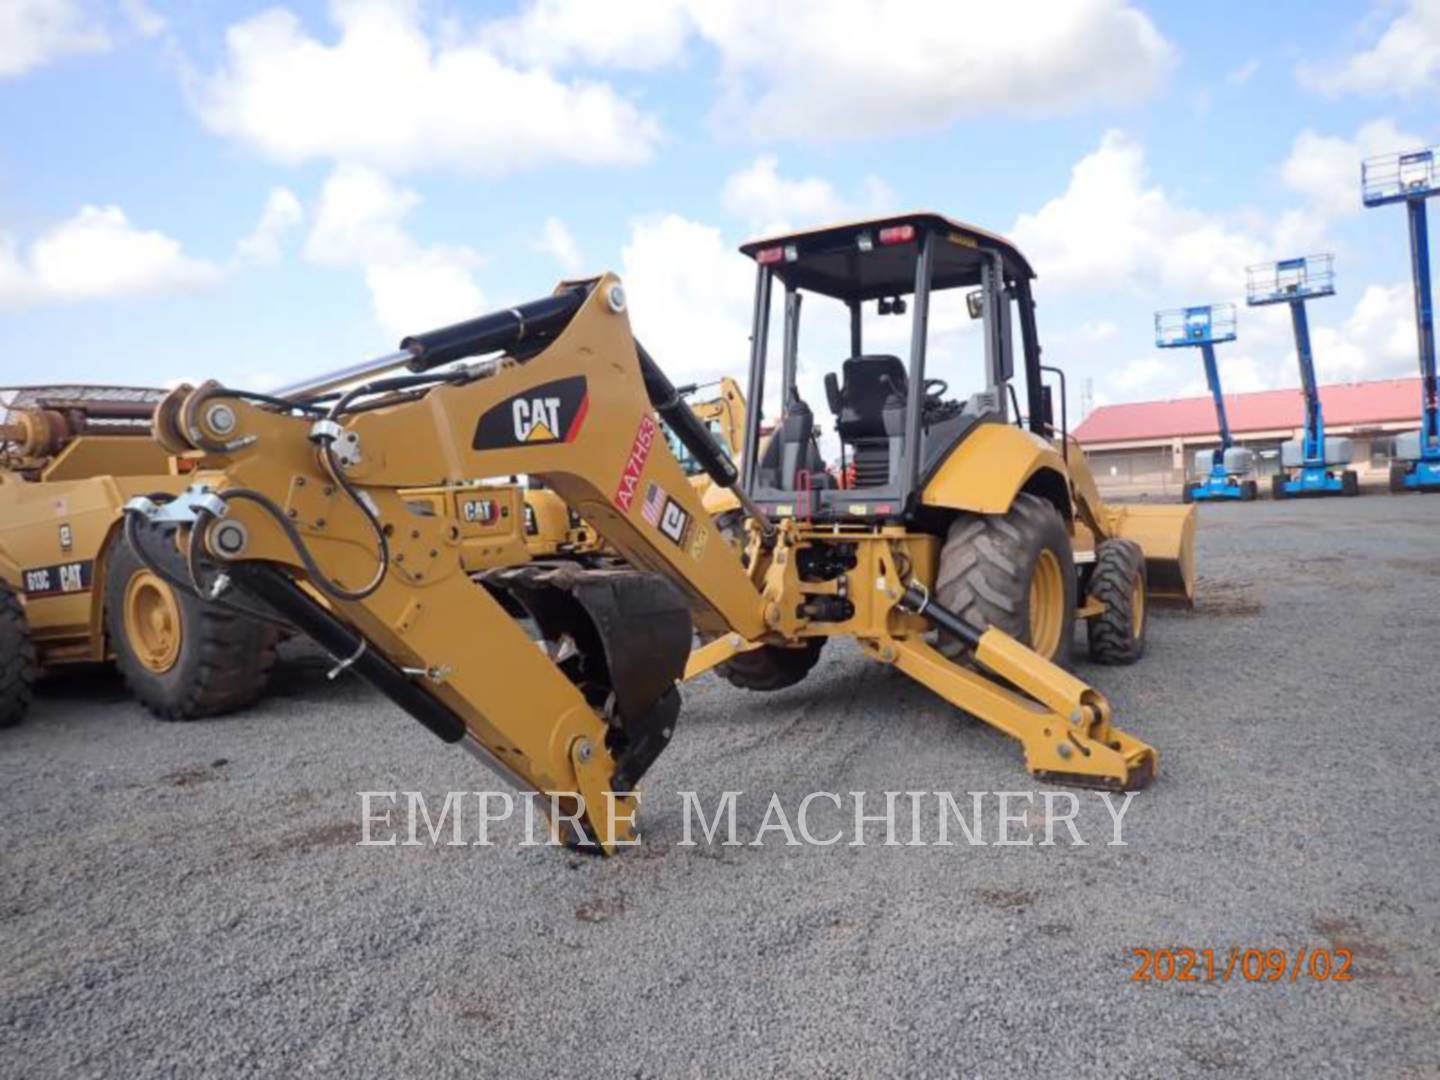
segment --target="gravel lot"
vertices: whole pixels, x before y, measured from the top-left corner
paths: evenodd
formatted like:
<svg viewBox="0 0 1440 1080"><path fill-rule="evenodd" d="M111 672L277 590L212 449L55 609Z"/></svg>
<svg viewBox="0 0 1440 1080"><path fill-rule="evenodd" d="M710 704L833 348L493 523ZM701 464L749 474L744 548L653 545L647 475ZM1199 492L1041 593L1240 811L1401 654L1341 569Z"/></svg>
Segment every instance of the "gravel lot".
<svg viewBox="0 0 1440 1080"><path fill-rule="evenodd" d="M358 847L361 790L473 791L493 786L491 776L355 682L328 683L317 655L291 647L274 696L244 716L188 725L154 723L105 675L49 685L26 726L0 733L0 1074L20 1077L220 1074L701 1076L744 1075L1440 1075L1440 731L1440 497L1374 495L1354 500L1202 508L1198 609L1155 615L1148 658L1134 669L1079 669L1111 697L1121 724L1161 750L1161 776L1125 817L1126 847L1109 847L1110 821L1094 794L1081 795L1084 846L883 847L875 825L866 847L789 848L772 832L763 847L681 846L680 790L695 790L707 808L739 789L739 835L752 837L774 792L792 812L807 791L954 791L1033 790L1016 745L844 646L832 646L808 682L775 696L748 695L708 678L690 688L676 740L648 777L643 847L607 861L525 846L518 822L495 828L497 847ZM1186 946L1202 949L1333 947L1353 950L1353 982L1133 982L1132 948Z"/></svg>

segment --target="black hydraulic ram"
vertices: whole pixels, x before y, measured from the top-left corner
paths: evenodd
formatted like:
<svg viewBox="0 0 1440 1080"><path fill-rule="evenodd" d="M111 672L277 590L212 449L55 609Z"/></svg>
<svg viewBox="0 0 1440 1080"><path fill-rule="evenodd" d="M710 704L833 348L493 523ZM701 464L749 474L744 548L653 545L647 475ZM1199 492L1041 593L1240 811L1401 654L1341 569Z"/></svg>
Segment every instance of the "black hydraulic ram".
<svg viewBox="0 0 1440 1080"><path fill-rule="evenodd" d="M983 632L966 622L951 610L933 601L928 590L917 582L912 582L896 605L901 609L924 617L937 627L951 634L972 650L978 647Z"/></svg>
<svg viewBox="0 0 1440 1080"><path fill-rule="evenodd" d="M467 730L461 718L417 683L416 679L367 645L365 640L304 592L280 571L265 563L241 561L229 565L227 572L237 588L263 602L315 641L338 661L341 670L350 668L446 743L455 743L466 737Z"/></svg>
<svg viewBox="0 0 1440 1080"><path fill-rule="evenodd" d="M412 371L421 372L449 362L540 343L553 338L563 331L583 304L588 294L584 288L572 288L547 297L446 327L406 337L400 343L400 349L413 357L406 365Z"/></svg>

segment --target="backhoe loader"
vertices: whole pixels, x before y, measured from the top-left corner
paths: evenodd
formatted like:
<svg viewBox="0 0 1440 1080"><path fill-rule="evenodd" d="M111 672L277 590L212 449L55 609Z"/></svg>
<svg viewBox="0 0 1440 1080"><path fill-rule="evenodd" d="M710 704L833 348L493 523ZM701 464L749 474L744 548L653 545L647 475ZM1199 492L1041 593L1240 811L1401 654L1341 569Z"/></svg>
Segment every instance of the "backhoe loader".
<svg viewBox="0 0 1440 1080"><path fill-rule="evenodd" d="M167 501L138 498L127 504L127 530L143 553L157 552L175 527L206 592L264 602L447 742L458 742L518 786L550 795L557 834L607 852L631 835L638 781L674 735L683 678L716 668L737 684L769 690L807 673L827 637L844 636L1022 744L1029 771L1044 778L1117 790L1141 788L1156 774L1156 751L1115 724L1106 698L1061 667L1076 614L1089 621L1092 657L1130 663L1144 652L1149 594L1191 592L1194 509L1105 510L1078 449L1053 422L1042 378L1028 263L1002 238L927 212L798 233L744 246L757 264L749 401L764 401L772 289L787 297L781 412L762 455L759 407L749 409L740 468L721 452L631 330L623 285L613 274L561 283L551 296L402 341L397 352L257 398L212 382L175 390L155 413L156 438L169 450L221 463L222 474ZM443 518L414 514L401 493L437 476L537 475L629 563L625 569L545 563L498 567L474 581L459 566L456 535ZM800 294L838 301L851 317L849 357L827 387L847 465L833 473L814 460L813 416L795 388ZM985 389L961 403L925 371L931 293L963 288L982 333ZM660 430L663 419L716 484L733 490L747 514L745 559L721 541ZM895 306L909 298L909 362L863 351L861 305ZM1021 419L1010 381L1016 352L1026 368L1028 413ZM338 383L361 381L344 402L313 403ZM530 420L540 409L551 419L538 439ZM708 642L691 654L692 631Z"/></svg>

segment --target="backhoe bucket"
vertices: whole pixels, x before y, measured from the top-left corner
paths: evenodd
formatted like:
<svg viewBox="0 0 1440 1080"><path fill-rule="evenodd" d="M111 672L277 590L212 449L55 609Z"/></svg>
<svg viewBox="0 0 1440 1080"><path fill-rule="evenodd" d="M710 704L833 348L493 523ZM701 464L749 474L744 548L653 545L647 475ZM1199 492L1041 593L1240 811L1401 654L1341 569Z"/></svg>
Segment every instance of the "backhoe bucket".
<svg viewBox="0 0 1440 1080"><path fill-rule="evenodd" d="M1194 506L1146 505L1109 505L1108 509L1113 521L1112 533L1140 544L1146 559L1149 598L1186 607L1193 606L1195 582L1195 540L1196 522Z"/></svg>

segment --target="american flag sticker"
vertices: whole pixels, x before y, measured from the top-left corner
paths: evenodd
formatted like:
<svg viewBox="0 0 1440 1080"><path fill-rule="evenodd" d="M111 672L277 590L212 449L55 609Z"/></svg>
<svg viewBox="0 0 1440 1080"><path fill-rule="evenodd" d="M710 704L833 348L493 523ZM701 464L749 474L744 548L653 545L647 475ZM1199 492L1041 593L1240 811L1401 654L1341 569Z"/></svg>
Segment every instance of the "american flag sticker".
<svg viewBox="0 0 1440 1080"><path fill-rule="evenodd" d="M650 525L658 527L661 512L666 500L665 494L659 486L653 482L649 484L642 508L642 516Z"/></svg>

